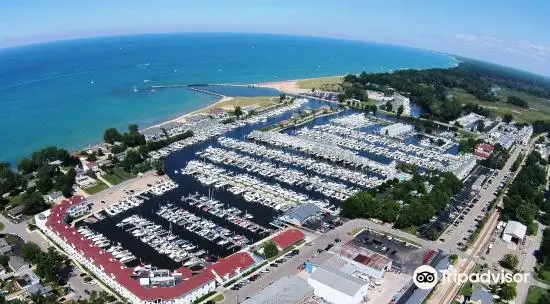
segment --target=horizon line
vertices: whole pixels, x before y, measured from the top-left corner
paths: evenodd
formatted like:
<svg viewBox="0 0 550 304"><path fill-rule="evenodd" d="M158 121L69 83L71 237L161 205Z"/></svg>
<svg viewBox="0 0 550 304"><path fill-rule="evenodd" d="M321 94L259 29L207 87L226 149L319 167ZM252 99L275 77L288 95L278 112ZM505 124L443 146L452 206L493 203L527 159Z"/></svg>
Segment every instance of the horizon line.
<svg viewBox="0 0 550 304"><path fill-rule="evenodd" d="M50 44L63 43L82 40L89 40L105 38L130 37L149 36L172 35L211 34L224 34L247 35L261 35L284 36L288 37L336 40L384 45L388 46L399 47L435 53L451 57L457 64L461 62L457 57L484 62L542 77L546 79L550 79L550 75L546 75L511 66L482 59L475 58L434 49L410 46L403 44L385 42L381 42L373 40L367 40L356 37L321 36L312 34L298 34L275 32L249 32L227 31L161 31L155 32L129 33L118 33L87 35L80 37L68 37L50 40L46 40L6 46L0 46L0 52L5 51L14 50L20 48L31 47Z"/></svg>

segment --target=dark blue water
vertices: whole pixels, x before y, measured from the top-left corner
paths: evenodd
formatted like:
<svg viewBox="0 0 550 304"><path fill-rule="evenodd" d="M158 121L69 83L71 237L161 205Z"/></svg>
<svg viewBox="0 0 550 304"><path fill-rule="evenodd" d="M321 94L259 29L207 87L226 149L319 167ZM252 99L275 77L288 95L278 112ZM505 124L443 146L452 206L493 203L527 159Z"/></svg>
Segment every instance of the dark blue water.
<svg viewBox="0 0 550 304"><path fill-rule="evenodd" d="M250 83L321 76L343 75L347 73L388 71L403 68L416 68L451 67L456 61L449 56L427 51L373 43L304 37L250 34L168 34L157 35L113 37L58 42L0 50L0 130L0 161L16 162L19 158L48 145L57 145L72 150L100 140L105 129L109 127L125 128L130 123L138 123L140 127L145 127L202 107L214 101L214 97L184 89L149 91L150 85L213 83Z"/></svg>

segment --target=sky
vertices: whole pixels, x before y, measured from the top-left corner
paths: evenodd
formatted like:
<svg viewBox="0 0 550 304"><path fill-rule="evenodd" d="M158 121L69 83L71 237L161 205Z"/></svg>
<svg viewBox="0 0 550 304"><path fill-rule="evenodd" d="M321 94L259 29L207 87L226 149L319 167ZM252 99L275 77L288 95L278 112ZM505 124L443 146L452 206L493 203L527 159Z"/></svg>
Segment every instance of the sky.
<svg viewBox="0 0 550 304"><path fill-rule="evenodd" d="M550 0L460 0L425 0L417 1L377 0L244 0L240 1L220 0L183 1L179 0L103 0L85 1L63 0L0 0L0 48L65 39L128 34L176 32L255 32L330 37L380 42L439 51L484 60L550 76Z"/></svg>

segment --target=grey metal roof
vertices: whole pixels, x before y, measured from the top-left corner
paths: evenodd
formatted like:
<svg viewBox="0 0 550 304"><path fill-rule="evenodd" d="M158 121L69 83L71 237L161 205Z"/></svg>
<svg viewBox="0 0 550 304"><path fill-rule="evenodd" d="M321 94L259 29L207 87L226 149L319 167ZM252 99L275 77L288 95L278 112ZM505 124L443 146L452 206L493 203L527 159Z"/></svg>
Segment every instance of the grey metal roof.
<svg viewBox="0 0 550 304"><path fill-rule="evenodd" d="M242 302L244 304L293 304L301 302L313 295L313 288L310 286L303 280L295 276L286 276L276 281L259 292L246 301Z"/></svg>
<svg viewBox="0 0 550 304"><path fill-rule="evenodd" d="M503 234L508 234L516 237L521 239L525 237L527 228L526 226L516 221L509 221L506 226L504 230Z"/></svg>
<svg viewBox="0 0 550 304"><path fill-rule="evenodd" d="M329 286L337 290L350 296L355 296L362 287L368 283L355 277L345 273L335 268L328 266L324 266L319 267L310 275L310 279L317 281L327 286Z"/></svg>
<svg viewBox="0 0 550 304"><path fill-rule="evenodd" d="M316 205L312 203L305 203L307 204L302 204L292 209L287 212L286 216L297 219L298 221L302 222L309 218L310 217L315 215L323 210Z"/></svg>

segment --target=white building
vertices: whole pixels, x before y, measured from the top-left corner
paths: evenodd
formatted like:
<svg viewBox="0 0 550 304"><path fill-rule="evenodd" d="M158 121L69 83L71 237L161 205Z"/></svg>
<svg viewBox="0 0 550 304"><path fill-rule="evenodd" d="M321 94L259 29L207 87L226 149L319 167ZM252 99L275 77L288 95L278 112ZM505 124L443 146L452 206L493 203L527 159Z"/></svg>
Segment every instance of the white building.
<svg viewBox="0 0 550 304"><path fill-rule="evenodd" d="M409 98L399 94L395 93L394 92L392 100L390 102L392 105L392 110L396 112L400 106L403 106L403 109L402 116L410 116L411 112L410 102Z"/></svg>
<svg viewBox="0 0 550 304"><path fill-rule="evenodd" d="M453 121L450 121L449 124L453 124L457 122L463 127L466 128L475 128L477 127L476 123L479 121L482 121L485 128L490 126L493 122L485 117L481 115L472 112Z"/></svg>
<svg viewBox="0 0 550 304"><path fill-rule="evenodd" d="M505 242L510 243L514 242L519 244L524 239L526 235L527 227L524 225L516 221L509 221L506 226L503 232L502 237L502 238Z"/></svg>
<svg viewBox="0 0 550 304"><path fill-rule="evenodd" d="M473 170L476 165L476 157L472 154L465 154L460 156L458 160L452 163L447 167L445 171L452 172L458 179L462 180Z"/></svg>
<svg viewBox="0 0 550 304"><path fill-rule="evenodd" d="M314 288L314 294L334 304L357 304L366 299L368 287L368 282L360 279L329 266L321 266L316 268L314 272L308 277L308 283Z"/></svg>
<svg viewBox="0 0 550 304"><path fill-rule="evenodd" d="M251 267L250 262L255 260L238 255L232 259L228 258L214 266L210 266L203 271L195 274L184 266L169 274L174 285L164 286L157 286L150 283L150 279L138 280L134 278L135 270L127 267L118 260L113 257L111 253L98 247L91 241L85 238L73 227L65 223L65 219L71 209L76 211L80 209L74 207L80 204L86 204L84 200L76 200L72 201L66 200L35 216L37 226L54 242L59 246L73 259L86 268L105 284L122 296L131 304L190 304L209 293L214 291L216 287L216 277L225 276L230 276L239 269L243 271Z"/></svg>
<svg viewBox="0 0 550 304"><path fill-rule="evenodd" d="M74 196L69 200L71 201L73 205L72 205L67 209L66 214L71 217L73 218L77 218L91 211L93 204L93 203L88 201L82 196Z"/></svg>

